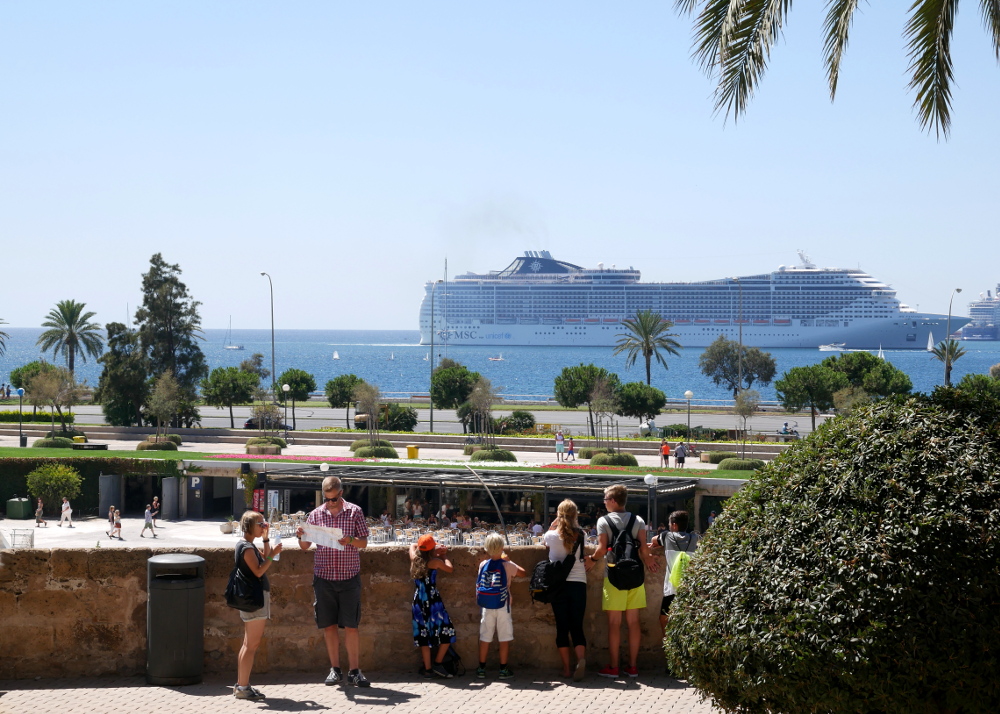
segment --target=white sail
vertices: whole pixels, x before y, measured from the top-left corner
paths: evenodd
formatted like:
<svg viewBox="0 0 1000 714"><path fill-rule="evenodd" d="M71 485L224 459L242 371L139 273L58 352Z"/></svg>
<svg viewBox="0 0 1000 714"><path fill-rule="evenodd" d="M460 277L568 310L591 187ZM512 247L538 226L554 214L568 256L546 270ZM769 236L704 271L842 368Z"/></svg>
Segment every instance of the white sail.
<svg viewBox="0 0 1000 714"><path fill-rule="evenodd" d="M935 345L932 332L929 332L927 346L926 348L928 352L933 351Z"/></svg>
<svg viewBox="0 0 1000 714"><path fill-rule="evenodd" d="M334 350L332 359L335 360L339 360L340 358L338 351L335 351Z"/></svg>

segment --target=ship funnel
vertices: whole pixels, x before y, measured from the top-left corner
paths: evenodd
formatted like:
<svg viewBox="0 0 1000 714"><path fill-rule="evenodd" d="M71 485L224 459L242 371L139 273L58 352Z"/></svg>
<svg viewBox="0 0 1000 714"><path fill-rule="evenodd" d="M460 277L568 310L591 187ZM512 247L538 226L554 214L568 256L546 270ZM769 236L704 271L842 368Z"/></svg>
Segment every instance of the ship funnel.
<svg viewBox="0 0 1000 714"><path fill-rule="evenodd" d="M603 262L599 262L597 266L599 271L600 270L603 271L604 269L604 264Z"/></svg>

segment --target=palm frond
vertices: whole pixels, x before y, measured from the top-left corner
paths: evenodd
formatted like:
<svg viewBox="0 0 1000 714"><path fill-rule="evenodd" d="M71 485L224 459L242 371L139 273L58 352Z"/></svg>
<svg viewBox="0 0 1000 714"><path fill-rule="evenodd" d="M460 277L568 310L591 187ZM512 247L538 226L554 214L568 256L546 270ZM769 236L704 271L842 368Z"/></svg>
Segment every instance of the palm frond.
<svg viewBox="0 0 1000 714"><path fill-rule="evenodd" d="M826 37L824 44L824 62L827 70L831 101L835 98L839 76L841 61L848 44L849 33L854 13L858 5L858 0L830 0L828 7L828 12L824 25Z"/></svg>
<svg viewBox="0 0 1000 714"><path fill-rule="evenodd" d="M1000 60L1000 0L981 0L981 8L985 27L990 36L991 43L993 47L995 56Z"/></svg>
<svg viewBox="0 0 1000 714"><path fill-rule="evenodd" d="M909 87L917 92L914 104L921 127L928 130L933 128L936 136L947 138L950 129L951 83L954 77L950 46L958 0L915 0L910 9L910 18L907 23L905 33L912 77Z"/></svg>

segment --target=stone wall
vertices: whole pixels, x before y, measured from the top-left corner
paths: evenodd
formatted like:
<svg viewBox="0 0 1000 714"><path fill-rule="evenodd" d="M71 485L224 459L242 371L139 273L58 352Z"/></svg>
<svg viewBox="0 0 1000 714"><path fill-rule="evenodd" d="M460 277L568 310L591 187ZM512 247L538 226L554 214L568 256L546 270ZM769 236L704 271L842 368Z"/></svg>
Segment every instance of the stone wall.
<svg viewBox="0 0 1000 714"><path fill-rule="evenodd" d="M155 552L143 549L2 551L0 561L0 679L62 676L139 675L145 673L147 559ZM412 644L410 610L413 589L405 547L379 547L362 552L363 608L361 631L361 667L367 670L417 670L420 656ZM319 677L328 667L322 634L314 625L312 603L312 554L290 548L271 570L272 616L256 659L255 671L315 671ZM230 549L180 549L206 558L205 617L205 672L234 672L244 630L237 611L227 608L222 596L234 559ZM468 668L474 668L477 660L478 618L474 588L477 566L485 554L479 549L455 548L449 555L456 568L453 574L440 574L438 584L458 633L457 648ZM512 585L515 640L510 651L512 667L558 667L551 606L531 603L527 578L518 578ZM662 590L662 573L646 575L647 608L643 611L640 668L659 668L664 666L657 619ZM607 625L601 609L602 567L590 573L585 629L589 646L588 661L592 669L607 663ZM511 558L529 572L545 555L544 547L512 547ZM627 653L627 632L623 628L622 648ZM496 645L492 647L490 661L496 663Z"/></svg>

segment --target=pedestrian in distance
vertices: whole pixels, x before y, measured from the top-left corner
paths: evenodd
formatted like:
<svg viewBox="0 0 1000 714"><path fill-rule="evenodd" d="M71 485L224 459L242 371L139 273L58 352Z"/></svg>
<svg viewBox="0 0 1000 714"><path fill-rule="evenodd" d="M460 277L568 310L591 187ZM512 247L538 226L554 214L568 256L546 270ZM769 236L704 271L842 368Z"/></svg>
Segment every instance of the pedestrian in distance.
<svg viewBox="0 0 1000 714"><path fill-rule="evenodd" d="M264 592L264 604L259 610L248 612L239 611L244 625L244 638L238 657L238 677L233 692L236 699L259 700L266 696L249 683L256 652L259 647L270 613L271 594L267 573L282 548L282 544L271 547L269 537L269 526L262 514L247 510L241 518L240 524L243 536L237 543L235 553L236 566L246 579L259 581ZM259 550L253 541L261 537L263 551ZM147 519L151 512L147 505Z"/></svg>
<svg viewBox="0 0 1000 714"><path fill-rule="evenodd" d="M151 505L147 504L144 514L144 525L140 537L144 537L145 530L150 530L153 538L157 538L153 524L152 517Z"/></svg>
<svg viewBox="0 0 1000 714"><path fill-rule="evenodd" d="M114 512L114 519L113 526L110 538L117 538L120 540L124 540L121 535L122 524L121 523L121 515L120 510L116 509Z"/></svg>
<svg viewBox="0 0 1000 714"><path fill-rule="evenodd" d="M566 460L576 461L575 454L575 443L571 435L567 440Z"/></svg>
<svg viewBox="0 0 1000 714"><path fill-rule="evenodd" d="M151 509L151 517L153 526L155 527L158 525L156 521L159 516L161 508L160 502L157 496L154 496L152 500Z"/></svg>
<svg viewBox="0 0 1000 714"><path fill-rule="evenodd" d="M638 677L637 662L641 636L639 614L646 606L643 568L656 573L657 565L650 553L646 541L646 523L637 515L626 511L627 488L621 484L605 488L604 500L608 513L598 520L599 547L590 557L595 562L608 557L602 591L602 606L607 618L610 663L597 673L602 677L617 678L620 672L619 665L621 638L621 626L623 615L628 629L629 665L624 668L625 674L633 678ZM638 576L638 582L625 587L621 577L627 572ZM623 586L618 587L612 580Z"/></svg>
<svg viewBox="0 0 1000 714"><path fill-rule="evenodd" d="M354 686L367 687L371 684L359 668L361 602L360 549L367 547L369 531L361 508L343 499L343 485L337 476L328 476L322 482L323 504L308 514L307 521L309 525L340 529L344 536L338 540L339 548L317 544L314 557L314 575L313 580L316 626L323 631L330 667L325 683L330 686L342 683L345 678L340 666L340 629L344 629L344 638L350 667L345 680ZM296 532L301 550L308 550L313 544L303 538L304 530L300 525Z"/></svg>
<svg viewBox="0 0 1000 714"><path fill-rule="evenodd" d="M496 635L499 643L500 679L508 679L514 676L509 666L509 656L510 642L514 640L511 610L510 581L515 577L525 575L525 570L511 561L503 551L505 543L502 535L492 532L485 539L484 547L488 557L480 565L476 583L477 603L481 609L479 640L479 662L476 673L478 678L486 678L486 661L490 645Z"/></svg>
<svg viewBox="0 0 1000 714"><path fill-rule="evenodd" d="M674 510L668 518L668 530L658 534L651 544L651 552L663 551L665 558L665 565L663 589L663 598L661 602L659 620L661 628L665 630L669 617L669 610L683 576L683 572L691 556L697 549L700 538L696 533L689 532L689 514L682 510Z"/></svg>
<svg viewBox="0 0 1000 714"><path fill-rule="evenodd" d="M43 517L43 502L41 498L38 498L35 513L35 526L36 528L42 525L47 527L47 523Z"/></svg>
<svg viewBox="0 0 1000 714"><path fill-rule="evenodd" d="M683 442L680 442L674 451L675 465L676 468L684 468L687 452L687 448Z"/></svg>
<svg viewBox="0 0 1000 714"><path fill-rule="evenodd" d="M663 438L660 445L660 463L661 467L668 468L670 464L669 462L671 451L671 447L667 440Z"/></svg>
<svg viewBox="0 0 1000 714"><path fill-rule="evenodd" d="M573 565L559 591L551 602L556 628L556 645L562 664L561 677L582 681L586 673L586 638L583 625L586 606L587 572L595 565L591 559L584 557L584 535L578 524L578 508L573 500L565 499L558 506L557 515L544 537L544 543L548 548L548 560L553 563L561 563L570 553L574 554ZM575 668L571 662L571 645L576 657Z"/></svg>
<svg viewBox="0 0 1000 714"><path fill-rule="evenodd" d="M114 529L115 519L115 508L112 504L109 509L108 516L108 529L106 532L109 537L111 536Z"/></svg>
<svg viewBox="0 0 1000 714"><path fill-rule="evenodd" d="M558 430L555 436L555 447L557 462L561 462L565 460L564 455L565 439L562 431Z"/></svg>
<svg viewBox="0 0 1000 714"><path fill-rule="evenodd" d="M73 529L72 518L72 508L68 498L63 496L61 507L61 511L60 520L58 525L62 528L63 522L68 521L68 527Z"/></svg>
<svg viewBox="0 0 1000 714"><path fill-rule="evenodd" d="M412 601L412 625L414 645L420 649L423 663L420 673L426 678L438 677L449 678L453 676L442 664L450 646L456 641L455 630L436 584L437 572L453 573L453 565L447 557L447 546L436 544L432 535L426 534L419 538L417 543L409 545L410 575L414 582L414 593Z"/></svg>

